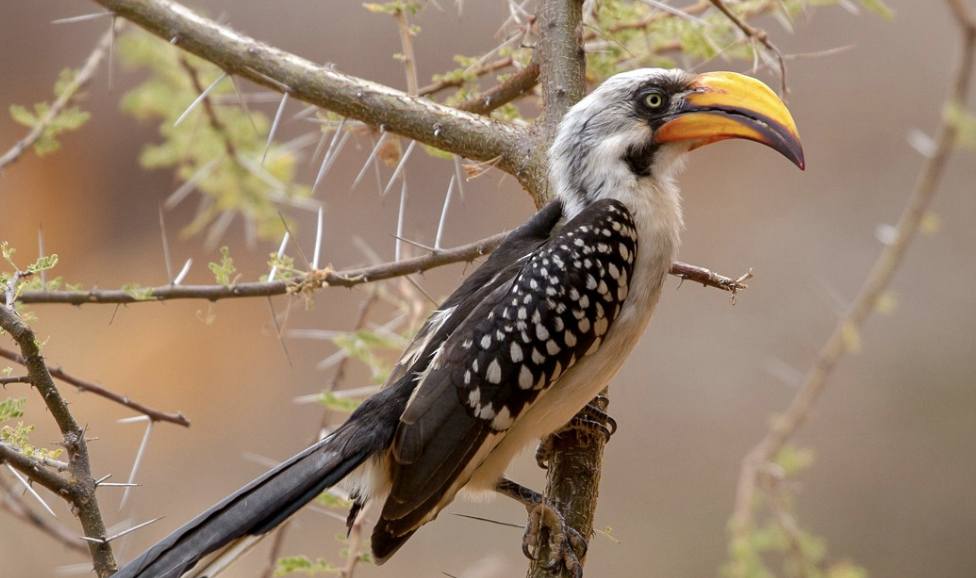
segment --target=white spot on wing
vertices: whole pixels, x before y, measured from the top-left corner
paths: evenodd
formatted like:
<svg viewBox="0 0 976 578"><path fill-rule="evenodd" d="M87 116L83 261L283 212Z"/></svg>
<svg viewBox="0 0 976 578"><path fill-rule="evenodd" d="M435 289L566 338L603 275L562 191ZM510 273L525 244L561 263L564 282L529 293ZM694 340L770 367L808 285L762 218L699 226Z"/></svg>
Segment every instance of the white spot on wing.
<svg viewBox="0 0 976 578"><path fill-rule="evenodd" d="M526 390L532 387L533 383L533 376L527 365L522 365L520 371L518 380L518 384L521 389Z"/></svg>
<svg viewBox="0 0 976 578"><path fill-rule="evenodd" d="M496 430L506 430L514 424L514 420L508 407L502 407L497 413L492 421L492 428Z"/></svg>
<svg viewBox="0 0 976 578"><path fill-rule="evenodd" d="M495 384L499 384L501 380L501 369L497 359L493 359L489 365L486 371L486 380L490 383Z"/></svg>
<svg viewBox="0 0 976 578"><path fill-rule="evenodd" d="M516 342L512 342L510 350L510 356L513 363L520 363L523 358L523 351L521 347Z"/></svg>

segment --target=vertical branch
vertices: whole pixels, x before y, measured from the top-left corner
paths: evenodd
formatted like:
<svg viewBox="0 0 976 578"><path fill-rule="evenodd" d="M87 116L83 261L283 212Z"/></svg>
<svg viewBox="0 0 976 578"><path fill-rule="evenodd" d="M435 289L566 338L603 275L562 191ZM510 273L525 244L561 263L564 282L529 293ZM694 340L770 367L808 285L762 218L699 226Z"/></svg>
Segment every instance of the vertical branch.
<svg viewBox="0 0 976 578"><path fill-rule="evenodd" d="M63 445L68 455L69 470L75 490L69 498L73 509L77 513L84 531L98 576L103 577L115 572L117 568L113 553L106 538L106 530L97 501L95 482L91 474L89 456L84 430L70 413L67 402L61 397L40 351L39 342L31 329L12 309L0 306L0 328L9 333L19 345L32 383L41 395L48 409L62 433Z"/></svg>
<svg viewBox="0 0 976 578"><path fill-rule="evenodd" d="M582 0L544 0L539 7L537 22L539 37L536 49L540 69L539 80L543 104L541 115L534 125L529 150L530 161L515 175L532 196L537 208L542 206L551 198L548 189L546 153L555 135L560 121L570 107L583 97L585 89L585 58L582 33L583 27Z"/></svg>
<svg viewBox="0 0 976 578"><path fill-rule="evenodd" d="M540 37L537 47L540 67L540 84L543 100L543 109L534 133L537 147L535 151L541 182L545 183L547 166L545 155L561 120L570 107L583 97L585 89L585 58L582 35L582 2L578 0L547 0L541 3L538 14ZM566 519L567 523L587 539L592 535L605 439L600 436L588 435L578 430L570 430L553 438L553 451L549 461L546 497L558 505ZM535 561L530 564L528 576L535 578L554 575L546 566L549 554L544 547ZM541 206L548 200L549 191L544 187L539 190L530 190L537 205ZM557 576L573 576L573 569L559 568ZM608 402L604 396L601 408Z"/></svg>
<svg viewBox="0 0 976 578"><path fill-rule="evenodd" d="M585 62L582 35L583 21L581 0L550 0L542 3L538 15L540 38L538 46L541 70L541 85L543 104L540 122L545 140L547 144L554 138L559 122L571 106L582 98L585 90Z"/></svg>

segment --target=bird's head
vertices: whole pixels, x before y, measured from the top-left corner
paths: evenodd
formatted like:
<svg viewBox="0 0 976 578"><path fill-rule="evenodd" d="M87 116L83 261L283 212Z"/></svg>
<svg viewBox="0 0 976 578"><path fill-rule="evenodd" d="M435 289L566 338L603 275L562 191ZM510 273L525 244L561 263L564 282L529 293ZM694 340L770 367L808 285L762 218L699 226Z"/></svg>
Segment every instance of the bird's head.
<svg viewBox="0 0 976 578"><path fill-rule="evenodd" d="M697 75L678 70L641 69L616 74L571 108L564 118L550 152L550 169L556 192L576 205L649 179L670 184L671 176L684 154L696 148L723 140L737 138L755 141L777 150L800 168L804 168L804 157L796 127L787 108L771 89L758 80L732 72L712 72Z"/></svg>

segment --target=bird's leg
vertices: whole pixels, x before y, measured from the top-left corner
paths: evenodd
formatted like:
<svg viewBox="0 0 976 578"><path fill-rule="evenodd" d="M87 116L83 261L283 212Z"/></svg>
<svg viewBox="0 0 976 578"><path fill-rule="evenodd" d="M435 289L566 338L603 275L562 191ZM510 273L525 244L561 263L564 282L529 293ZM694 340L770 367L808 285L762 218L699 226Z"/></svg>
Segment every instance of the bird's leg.
<svg viewBox="0 0 976 578"><path fill-rule="evenodd" d="M571 431L584 432L593 435L603 435L606 441L617 431L617 424L613 417L600 407L600 403L605 404L606 397L601 394L588 404L561 429L543 438L536 450L536 461L540 468L547 469L553 449L553 437Z"/></svg>
<svg viewBox="0 0 976 578"><path fill-rule="evenodd" d="M554 569L561 563L578 578L582 578L582 564L578 560L586 554L587 544L584 538L574 529L567 524L564 517L555 504L551 503L540 494L513 481L503 478L495 486L496 491L517 501L526 507L528 514L528 520L523 538L522 552L530 559L537 560L536 555L544 541L548 541L550 553L547 569Z"/></svg>

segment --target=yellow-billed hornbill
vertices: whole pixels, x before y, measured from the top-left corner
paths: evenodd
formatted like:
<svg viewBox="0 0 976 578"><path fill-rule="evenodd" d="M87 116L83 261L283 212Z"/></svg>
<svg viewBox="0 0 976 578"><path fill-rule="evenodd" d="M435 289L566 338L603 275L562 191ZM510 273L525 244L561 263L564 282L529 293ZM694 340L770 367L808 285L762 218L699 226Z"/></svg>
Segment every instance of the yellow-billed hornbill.
<svg viewBox="0 0 976 578"><path fill-rule="evenodd" d="M356 497L355 513L369 499L382 504L371 547L379 564L392 555L422 525L434 519L459 493L499 491L531 505L539 496L502 477L509 463L526 445L562 427L605 387L641 336L655 306L679 244L682 216L675 176L689 150L724 139L743 138L769 145L803 169L803 154L793 119L779 98L760 81L727 71L695 75L676 70L641 69L615 75L570 109L549 152L552 201L516 230L431 316L408 347L382 390L364 402L337 431L255 480L155 545L120 570L116 577L213 576L229 559L275 528L328 487L344 482ZM574 564L571 550L563 561Z"/></svg>

